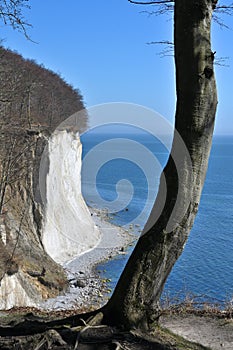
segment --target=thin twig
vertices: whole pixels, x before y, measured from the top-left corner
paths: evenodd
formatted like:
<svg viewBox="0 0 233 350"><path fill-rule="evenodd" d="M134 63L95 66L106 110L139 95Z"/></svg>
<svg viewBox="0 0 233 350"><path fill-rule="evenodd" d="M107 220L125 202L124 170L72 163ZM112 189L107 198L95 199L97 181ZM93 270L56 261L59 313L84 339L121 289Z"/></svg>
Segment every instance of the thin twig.
<svg viewBox="0 0 233 350"><path fill-rule="evenodd" d="M142 5L147 5L158 4L158 5L170 3L174 3L174 0L168 0L154 1L144 2L140 1L128 0L130 3Z"/></svg>
<svg viewBox="0 0 233 350"><path fill-rule="evenodd" d="M24 217L26 210L26 206L25 206L22 212L20 221L18 230L17 231L17 235L16 240L11 256L8 260L8 262L12 261L13 258L18 244L20 235L23 222Z"/></svg>

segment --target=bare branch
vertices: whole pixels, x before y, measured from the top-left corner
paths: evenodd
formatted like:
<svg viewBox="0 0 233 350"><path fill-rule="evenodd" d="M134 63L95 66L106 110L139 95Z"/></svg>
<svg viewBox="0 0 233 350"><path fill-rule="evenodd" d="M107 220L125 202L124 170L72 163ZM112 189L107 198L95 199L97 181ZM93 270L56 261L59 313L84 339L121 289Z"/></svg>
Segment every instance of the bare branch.
<svg viewBox="0 0 233 350"><path fill-rule="evenodd" d="M170 3L174 3L174 0L168 0L154 1L144 2L140 1L128 0L130 3L142 5L151 5L153 4L162 5Z"/></svg>
<svg viewBox="0 0 233 350"><path fill-rule="evenodd" d="M217 5L215 9L215 13L216 12L223 14L232 15L233 5L233 3L232 3L228 5Z"/></svg>
<svg viewBox="0 0 233 350"><path fill-rule="evenodd" d="M14 29L19 31L22 32L27 39L31 40L27 33L27 28L32 26L24 19L22 12L22 8L26 8L30 9L30 6L28 4L28 0L4 0L0 1L0 20L2 20L5 25L9 25Z"/></svg>
<svg viewBox="0 0 233 350"><path fill-rule="evenodd" d="M24 219L26 211L26 205L25 208L22 209L21 216L19 224L19 226L16 232L17 232L17 234L16 241L11 254L10 258L8 260L6 266L9 263L11 263L14 257L15 253L19 240Z"/></svg>
<svg viewBox="0 0 233 350"><path fill-rule="evenodd" d="M154 41L146 43L149 45L158 44L163 44L168 45L174 47L174 43L167 40L162 40L164 41Z"/></svg>
<svg viewBox="0 0 233 350"><path fill-rule="evenodd" d="M214 14L213 15L213 21L218 24L221 28L224 28L229 29L229 26L226 25L218 15Z"/></svg>
<svg viewBox="0 0 233 350"><path fill-rule="evenodd" d="M174 57L174 43L167 40L162 40L164 41L155 41L149 42L146 44L151 45L166 45L166 46L163 50L159 52L159 56L162 57L167 57L169 56Z"/></svg>
<svg viewBox="0 0 233 350"><path fill-rule="evenodd" d="M229 57L217 57L214 62L214 64L222 67L231 67L227 64L224 63L228 60L229 60Z"/></svg>
<svg viewBox="0 0 233 350"><path fill-rule="evenodd" d="M220 27L229 29L229 28L223 21L220 17L219 15L225 15L232 16L233 14L233 3L228 4L230 5L224 5L226 4L221 5L217 5L214 12L213 17L213 19Z"/></svg>
<svg viewBox="0 0 233 350"><path fill-rule="evenodd" d="M162 4L164 5L159 5L156 11L141 11L141 13L145 13L149 15L147 16L156 16L160 15L167 14L174 11L174 4Z"/></svg>

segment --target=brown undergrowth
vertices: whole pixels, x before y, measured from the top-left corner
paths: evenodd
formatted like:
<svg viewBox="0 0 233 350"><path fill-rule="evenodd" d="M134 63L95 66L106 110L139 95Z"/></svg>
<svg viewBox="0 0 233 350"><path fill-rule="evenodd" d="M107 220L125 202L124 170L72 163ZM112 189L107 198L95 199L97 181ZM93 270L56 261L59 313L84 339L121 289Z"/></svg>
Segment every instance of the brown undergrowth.
<svg viewBox="0 0 233 350"><path fill-rule="evenodd" d="M164 314L191 314L201 316L207 316L216 317L220 318L233 319L233 296L227 300L223 301L216 299L212 299L204 295L195 295L189 292L182 298L178 295L174 297L170 298L169 295L165 295L165 296L161 302L161 315Z"/></svg>
<svg viewBox="0 0 233 350"><path fill-rule="evenodd" d="M136 329L127 331L122 329L102 324L102 315L98 312L95 317L90 313L91 317L88 319L81 317L87 315L85 308L78 310L80 314L77 314L77 310L54 311L50 312L39 310L35 308L16 308L9 310L0 312L0 348L5 350L12 349L16 349L20 350L24 349L33 350L58 349L91 350L148 350L152 349L165 350L203 350L208 348L196 343L190 342L157 325L150 333L144 333ZM162 310L161 313L182 313L187 312L191 313L191 307L182 305L182 308L173 306L166 310ZM200 312L196 310L192 312Z"/></svg>
<svg viewBox="0 0 233 350"><path fill-rule="evenodd" d="M101 312L93 311L89 308L53 311L41 310L31 307L20 308L0 311L0 348L5 350L12 349L24 350L22 349L35 350L58 349L89 350L148 350L152 349L165 350L198 350L211 349L200 344L189 341L165 328L159 322L150 333L144 333L139 330L134 329L127 331L120 328L113 327L103 324L103 316ZM215 319L224 319L228 322L232 322L233 309L231 301L227 301L224 309L222 303L205 300L199 296L194 296L189 293L183 300L165 298L161 304L160 318L166 317L181 316L183 320L191 315Z"/></svg>

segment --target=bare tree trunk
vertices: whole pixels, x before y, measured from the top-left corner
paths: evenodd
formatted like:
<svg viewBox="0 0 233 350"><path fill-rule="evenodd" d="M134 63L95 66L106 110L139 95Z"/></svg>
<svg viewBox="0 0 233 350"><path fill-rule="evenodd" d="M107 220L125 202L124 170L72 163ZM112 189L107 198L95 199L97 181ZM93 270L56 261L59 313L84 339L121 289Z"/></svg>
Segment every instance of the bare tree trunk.
<svg viewBox="0 0 233 350"><path fill-rule="evenodd" d="M216 4L215 0L175 0L174 25L177 102L175 127L177 131L174 136L172 151L164 171L167 189L166 201L158 221L153 226L153 221L157 211L161 204L165 184L162 176L161 178L159 192L156 202L144 231L135 248L120 279L112 297L104 309L106 320L118 324L120 323L127 327L137 327L148 329L156 321L157 313L157 305L166 280L172 268L183 250L196 215L206 174L213 133L217 102L217 97L213 66L214 55L211 50L210 32L212 13ZM187 148L191 161L190 166L187 154L180 149L179 135L181 136ZM178 160L176 155L181 152Z"/></svg>

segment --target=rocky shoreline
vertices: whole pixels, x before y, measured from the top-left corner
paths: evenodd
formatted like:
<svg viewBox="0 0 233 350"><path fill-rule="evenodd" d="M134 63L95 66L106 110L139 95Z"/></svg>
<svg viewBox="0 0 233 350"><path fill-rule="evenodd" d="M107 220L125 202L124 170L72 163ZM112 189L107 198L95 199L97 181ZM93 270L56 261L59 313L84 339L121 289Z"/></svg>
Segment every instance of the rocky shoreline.
<svg viewBox="0 0 233 350"><path fill-rule="evenodd" d="M71 261L63 264L63 267L67 275L69 283L69 286L65 294L57 297L46 300L39 304L37 308L48 310L66 310L88 308L91 310L96 309L101 306L106 302L107 296L104 298L108 291L107 285L106 284L107 280L100 277L96 269L99 264L114 257L119 254L125 254L125 248L137 239L136 235L110 223L107 213L106 211L90 208L90 213L96 225L100 230L102 234L101 239L97 246L91 250L80 255Z"/></svg>

